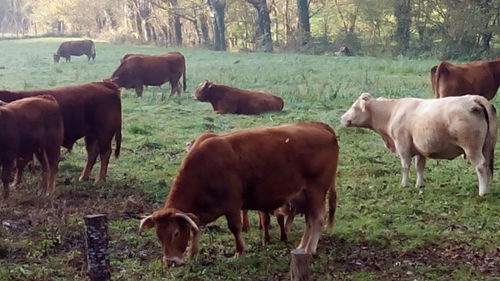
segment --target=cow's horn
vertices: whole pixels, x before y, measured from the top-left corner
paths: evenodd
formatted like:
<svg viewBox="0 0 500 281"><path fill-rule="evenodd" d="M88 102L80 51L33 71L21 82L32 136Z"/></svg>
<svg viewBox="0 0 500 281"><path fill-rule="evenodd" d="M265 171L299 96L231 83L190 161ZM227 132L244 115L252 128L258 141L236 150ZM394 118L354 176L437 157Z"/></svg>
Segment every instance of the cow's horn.
<svg viewBox="0 0 500 281"><path fill-rule="evenodd" d="M184 219L191 224L194 229L199 232L199 229L197 225L189 216L184 213L177 213L173 216L175 217L179 217Z"/></svg>
<svg viewBox="0 0 500 281"><path fill-rule="evenodd" d="M150 215L144 218L140 221L139 231L142 231L146 226L146 228L150 228L154 226L154 223L152 219L152 215Z"/></svg>

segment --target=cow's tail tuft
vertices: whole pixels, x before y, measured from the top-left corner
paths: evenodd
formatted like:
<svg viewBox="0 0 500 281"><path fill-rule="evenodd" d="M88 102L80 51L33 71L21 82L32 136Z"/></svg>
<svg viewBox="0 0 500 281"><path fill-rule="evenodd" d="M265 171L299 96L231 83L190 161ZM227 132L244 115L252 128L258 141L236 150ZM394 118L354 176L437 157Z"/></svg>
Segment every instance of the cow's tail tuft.
<svg viewBox="0 0 500 281"><path fill-rule="evenodd" d="M435 90L434 95L435 93L435 98L440 98L439 89L440 82L439 82L443 75L445 75L449 73L449 71L447 67L448 63L446 62L441 62L437 67L435 71L435 87L432 88ZM431 72L432 74L432 70L431 68Z"/></svg>
<svg viewBox="0 0 500 281"><path fill-rule="evenodd" d="M331 161L335 161L333 173L333 178L328 194L328 201L329 205L328 216L328 228L330 231L333 230L335 223L335 216L337 203L336 182L337 173L339 150L338 141L335 135L335 133L333 133L334 137L334 144L336 148L336 157Z"/></svg>
<svg viewBox="0 0 500 281"><path fill-rule="evenodd" d="M479 97L474 97L477 104L480 105L483 110L487 127L487 131L482 151L485 158L487 162L488 168L491 176L493 175L494 165L494 151L496 143L497 133L497 120L496 111L495 107L484 98L477 96Z"/></svg>

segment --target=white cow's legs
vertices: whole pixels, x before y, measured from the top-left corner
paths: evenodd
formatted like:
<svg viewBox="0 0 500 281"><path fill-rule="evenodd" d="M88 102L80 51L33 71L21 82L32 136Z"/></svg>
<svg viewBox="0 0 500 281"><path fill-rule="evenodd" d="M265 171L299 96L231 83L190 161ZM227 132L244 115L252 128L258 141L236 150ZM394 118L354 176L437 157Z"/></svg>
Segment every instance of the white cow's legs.
<svg viewBox="0 0 500 281"><path fill-rule="evenodd" d="M424 179L423 174L425 166L426 160L426 158L422 156L418 155L417 155L415 159L415 164L417 172L417 177L416 186L418 187L422 187L426 184L424 184Z"/></svg>
<svg viewBox="0 0 500 281"><path fill-rule="evenodd" d="M409 156L404 155L400 155L401 162L402 168L402 174L401 187L407 187L409 184L409 172L411 161L411 157Z"/></svg>
<svg viewBox="0 0 500 281"><path fill-rule="evenodd" d="M489 179L489 173L487 164L486 160L483 155L481 150L477 151L478 152L465 151L465 153L470 162L475 166L476 173L478 177L479 185L479 195L482 196L489 193L489 187L488 189Z"/></svg>

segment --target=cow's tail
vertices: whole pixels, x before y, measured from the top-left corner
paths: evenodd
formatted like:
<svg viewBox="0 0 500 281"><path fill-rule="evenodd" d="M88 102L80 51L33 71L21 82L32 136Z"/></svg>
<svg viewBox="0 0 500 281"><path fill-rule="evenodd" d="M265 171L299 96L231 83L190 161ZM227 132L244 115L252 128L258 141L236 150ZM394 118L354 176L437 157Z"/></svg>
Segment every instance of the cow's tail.
<svg viewBox="0 0 500 281"><path fill-rule="evenodd" d="M483 110L487 127L487 131L482 151L485 158L487 162L488 169L491 177L493 175L494 165L494 151L496 143L497 133L497 120L496 111L495 107L484 98L480 97L475 97L475 102L481 106Z"/></svg>
<svg viewBox="0 0 500 281"><path fill-rule="evenodd" d="M120 156L121 144L122 135L121 132L121 124L117 131L116 129L115 136L115 158L118 158Z"/></svg>
<svg viewBox="0 0 500 281"><path fill-rule="evenodd" d="M328 194L328 202L329 206L328 215L328 228L330 231L334 228L335 222L335 216L337 203L336 182L338 162L339 150L338 141L335 135L335 133L333 133L334 137L334 141L335 149L336 149L334 159L331 160L334 161L333 178Z"/></svg>
<svg viewBox="0 0 500 281"><path fill-rule="evenodd" d="M187 88L186 81L186 66L184 62L183 77L183 92L186 92L186 86Z"/></svg>
<svg viewBox="0 0 500 281"><path fill-rule="evenodd" d="M449 63L445 62L441 62L437 67L435 73L435 87L433 87L434 91L435 98L440 98L439 89L440 82L439 82L443 75L445 75L449 73L449 71L447 67ZM432 74L432 70L431 68L431 72Z"/></svg>

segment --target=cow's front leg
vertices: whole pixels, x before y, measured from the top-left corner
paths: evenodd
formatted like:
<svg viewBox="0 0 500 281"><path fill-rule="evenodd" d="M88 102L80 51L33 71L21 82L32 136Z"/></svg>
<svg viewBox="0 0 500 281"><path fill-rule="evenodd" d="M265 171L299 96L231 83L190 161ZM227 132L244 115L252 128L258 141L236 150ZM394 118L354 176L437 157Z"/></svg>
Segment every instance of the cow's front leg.
<svg viewBox="0 0 500 281"><path fill-rule="evenodd" d="M402 174L401 187L407 187L409 184L409 171L411 163L411 156L406 153L400 153L400 157L402 168Z"/></svg>
<svg viewBox="0 0 500 281"><path fill-rule="evenodd" d="M240 256L244 253L245 247L244 242L241 236L241 227L242 227L240 214L240 210L237 210L226 214L226 218L228 223L228 226L230 230L233 234L235 238L236 246L236 250L235 257L239 257Z"/></svg>
<svg viewBox="0 0 500 281"><path fill-rule="evenodd" d="M417 172L417 176L416 187L422 187L426 184L424 184L424 179L423 174L425 166L426 160L426 158L420 155L417 155L416 158L415 163Z"/></svg>

